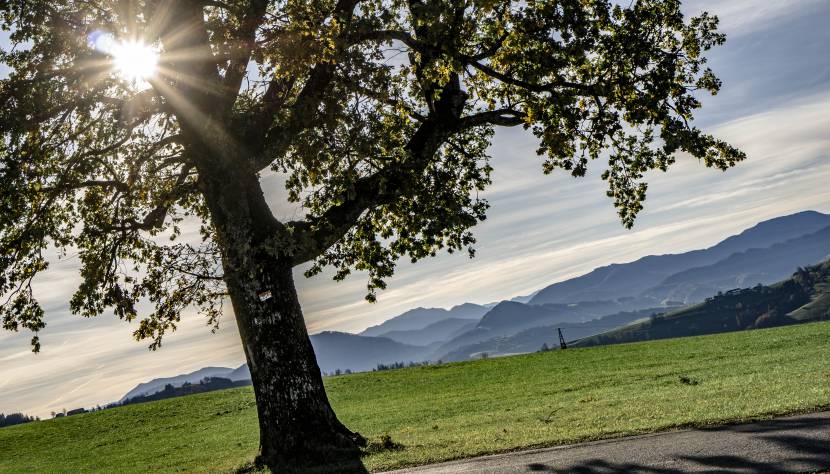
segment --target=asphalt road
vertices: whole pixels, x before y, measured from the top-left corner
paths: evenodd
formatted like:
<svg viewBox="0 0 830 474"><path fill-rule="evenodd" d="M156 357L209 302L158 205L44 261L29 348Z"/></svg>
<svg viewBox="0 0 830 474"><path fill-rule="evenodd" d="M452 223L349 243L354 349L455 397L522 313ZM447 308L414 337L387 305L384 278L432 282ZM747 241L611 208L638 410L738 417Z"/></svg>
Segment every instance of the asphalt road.
<svg viewBox="0 0 830 474"><path fill-rule="evenodd" d="M830 469L830 412L824 412L776 419L757 423L661 433L567 446L495 455L395 471L396 474L493 473L501 474L535 472L576 473L632 473L739 472L743 473L818 472Z"/></svg>

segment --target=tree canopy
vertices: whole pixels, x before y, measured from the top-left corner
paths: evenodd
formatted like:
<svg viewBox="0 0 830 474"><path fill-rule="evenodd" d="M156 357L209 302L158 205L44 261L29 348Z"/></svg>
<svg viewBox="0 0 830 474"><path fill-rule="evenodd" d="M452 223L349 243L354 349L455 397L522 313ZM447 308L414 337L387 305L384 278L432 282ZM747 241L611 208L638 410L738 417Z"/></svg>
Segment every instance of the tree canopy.
<svg viewBox="0 0 830 474"><path fill-rule="evenodd" d="M543 172L562 170L579 178L597 161L623 224L630 227L646 196L646 172L669 169L681 152L723 171L745 157L741 151L697 129L692 120L702 92L717 93L721 83L706 66L705 51L725 41L712 15L685 19L678 0L638 0L625 7L603 0L515 1L476 0L26 0L1 3L2 27L12 35L0 58L11 70L0 84L0 311L6 330L44 328L44 312L32 290L32 280L49 266L48 252L79 252L83 281L71 301L72 312L91 317L109 310L127 321L137 318L142 304L151 304L134 334L157 347L166 331L175 329L183 309L194 305L215 325L226 293L222 257L231 230L211 216L207 177L242 169L248 189L260 189L260 175L275 172L286 177L285 198L303 208L299 220L281 221L268 212L256 227L269 235L268 251L294 265L311 262L309 276L331 266L340 280L356 269L369 272L368 299L373 300L401 257L416 261L443 250L473 252L472 226L484 219L488 203L477 195L491 182L487 151L496 127L522 127L536 137ZM132 78L118 71L118 62L140 61L139 57L118 58L108 44L138 44L159 54L155 74ZM198 238L182 233L198 227Z"/></svg>

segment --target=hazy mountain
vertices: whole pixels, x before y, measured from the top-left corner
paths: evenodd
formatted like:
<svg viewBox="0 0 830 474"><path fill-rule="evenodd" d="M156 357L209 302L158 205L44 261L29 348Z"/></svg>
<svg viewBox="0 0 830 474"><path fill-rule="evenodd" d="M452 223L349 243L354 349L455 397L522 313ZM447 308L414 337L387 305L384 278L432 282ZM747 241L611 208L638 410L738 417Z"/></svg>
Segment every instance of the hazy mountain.
<svg viewBox="0 0 830 474"><path fill-rule="evenodd" d="M638 295L661 284L665 279L677 273L696 267L711 265L736 253L744 252L753 248L766 248L778 243L816 232L830 225L830 216L812 211L800 213L764 221L738 235L730 237L710 248L683 253L644 257L631 263L610 265L598 268L585 275L551 285L541 290L530 300L530 304L559 303L567 303L583 301L612 300L620 297Z"/></svg>
<svg viewBox="0 0 830 474"><path fill-rule="evenodd" d="M689 336L777 326L830 319L830 261L797 272L791 278L770 286L759 285L748 289L737 289L708 298L705 302L680 310L578 341L577 347Z"/></svg>
<svg viewBox="0 0 830 474"><path fill-rule="evenodd" d="M460 334L439 346L433 354L432 359L443 358L446 354L453 353L461 348L494 338L511 336L526 329L565 323L581 323L624 311L638 310L653 305L655 301L645 301L634 298L621 298L616 301L604 301L561 304L532 305L509 301L504 301L498 304L482 317L475 328Z"/></svg>
<svg viewBox="0 0 830 474"><path fill-rule="evenodd" d="M477 326L481 328L496 329L505 329L511 331L515 331L523 328L565 322L584 322L627 309L640 307L645 303L637 299L631 298L623 298L618 301L595 301L565 304L554 304L532 305L509 301L501 302L482 317Z"/></svg>
<svg viewBox="0 0 830 474"><path fill-rule="evenodd" d="M425 361L431 348L403 344L385 337L371 337L339 332L324 332L310 336L320 369L325 372L331 372L337 369L359 371L371 370L381 363L386 364L396 362Z"/></svg>
<svg viewBox="0 0 830 474"><path fill-rule="evenodd" d="M239 367L235 369L224 377L229 379L233 381L250 380L251 379L251 375L247 364L244 364Z"/></svg>
<svg viewBox="0 0 830 474"><path fill-rule="evenodd" d="M484 353L491 355L503 355L523 353L538 351L545 343L549 348L554 349L560 346L557 329L561 329L567 342L601 333L665 311L665 308L653 308L631 312L623 312L586 322L580 323L563 323L555 325L530 328L512 335L492 338L458 348L437 358L447 361L457 361L480 357Z"/></svg>
<svg viewBox="0 0 830 474"><path fill-rule="evenodd" d="M404 331L391 331L380 335L379 337L385 337L406 344L424 346L437 342L441 342L446 341L454 337L461 332L465 332L475 327L477 323L476 320L468 319L451 318L439 321L429 325L421 329Z"/></svg>
<svg viewBox="0 0 830 474"><path fill-rule="evenodd" d="M227 376L236 370L224 367L206 367L196 371L186 374L171 377L159 378L140 384L125 394L119 402L141 395L149 395L163 390L165 385L170 384L177 387L187 382L194 384L207 377L216 377L231 378Z"/></svg>
<svg viewBox="0 0 830 474"><path fill-rule="evenodd" d="M448 310L441 308L415 308L375 326L370 327L359 334L362 336L377 336L394 331L406 331L422 329L434 323L448 319L469 319L476 320L480 318L488 311L488 307L470 303L464 303Z"/></svg>
<svg viewBox="0 0 830 474"><path fill-rule="evenodd" d="M511 298L509 301L523 303L529 303L536 294L537 293L531 293L531 294L523 296L519 296Z"/></svg>
<svg viewBox="0 0 830 474"><path fill-rule="evenodd" d="M644 293L659 300L667 299L689 303L698 302L718 292L736 288L745 288L759 284L770 284L786 278L798 267L811 265L824 260L830 255L830 226L822 230L764 248L756 248L734 254L711 265L692 268L671 276L658 286Z"/></svg>

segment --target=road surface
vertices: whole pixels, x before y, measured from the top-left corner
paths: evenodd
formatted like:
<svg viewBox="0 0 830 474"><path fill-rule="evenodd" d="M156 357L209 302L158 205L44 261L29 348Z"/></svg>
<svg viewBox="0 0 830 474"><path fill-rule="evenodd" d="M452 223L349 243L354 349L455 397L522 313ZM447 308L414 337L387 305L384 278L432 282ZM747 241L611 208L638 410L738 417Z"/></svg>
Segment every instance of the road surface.
<svg viewBox="0 0 830 474"><path fill-rule="evenodd" d="M463 473L502 474L536 472L571 473L653 473L718 472L764 473L785 472L820 472L830 469L830 411L812 414L795 416L748 424L661 433L566 446L488 456L396 471L395 474L434 474Z"/></svg>

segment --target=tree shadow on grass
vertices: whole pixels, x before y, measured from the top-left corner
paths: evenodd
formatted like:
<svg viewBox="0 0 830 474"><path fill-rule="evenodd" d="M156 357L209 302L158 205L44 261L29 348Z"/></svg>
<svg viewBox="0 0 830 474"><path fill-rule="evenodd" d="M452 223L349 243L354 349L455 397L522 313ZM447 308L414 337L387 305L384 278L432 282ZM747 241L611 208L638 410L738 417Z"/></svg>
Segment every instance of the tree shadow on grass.
<svg viewBox="0 0 830 474"><path fill-rule="evenodd" d="M234 470L234 474L274 474L278 472L282 474L367 474L368 472L362 461L358 458L352 461L342 462L319 467L315 469L303 468L299 468L293 471L287 471L283 470L275 471L264 466L260 466L253 462L247 463Z"/></svg>
<svg viewBox="0 0 830 474"><path fill-rule="evenodd" d="M595 459L573 465L566 467L554 467L541 463L532 463L527 466L528 470L532 472L575 473L630 473L635 472L661 474L675 474L684 472L679 470L649 467L631 463L610 463L599 459Z"/></svg>

